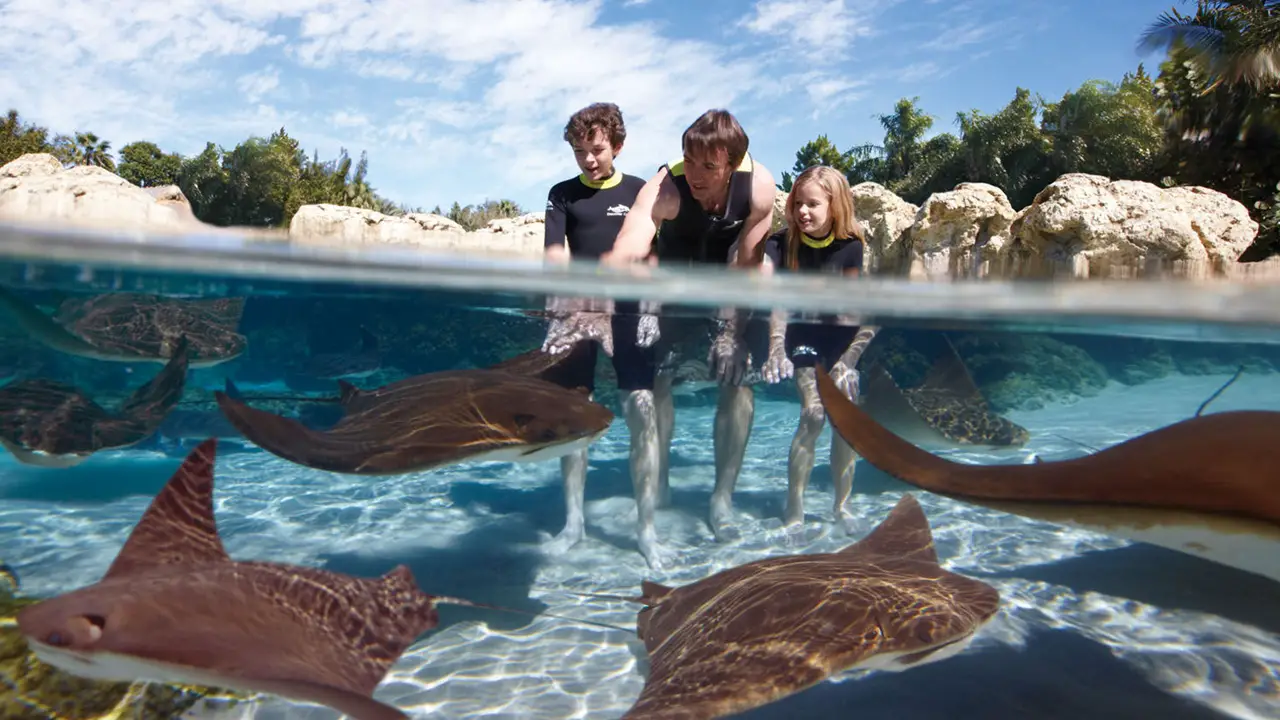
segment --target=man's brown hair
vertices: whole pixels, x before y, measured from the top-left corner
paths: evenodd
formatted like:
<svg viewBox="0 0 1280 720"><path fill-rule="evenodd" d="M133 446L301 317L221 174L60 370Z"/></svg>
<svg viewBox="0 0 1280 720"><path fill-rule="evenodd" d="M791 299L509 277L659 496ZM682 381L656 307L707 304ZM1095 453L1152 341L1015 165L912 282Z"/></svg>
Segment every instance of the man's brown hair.
<svg viewBox="0 0 1280 720"><path fill-rule="evenodd" d="M737 120L729 111L722 109L713 109L707 111L693 122L685 131L682 137L683 151L690 156L705 157L714 155L716 150L722 148L727 152L730 167L736 168L746 155L749 145L749 138Z"/></svg>
<svg viewBox="0 0 1280 720"><path fill-rule="evenodd" d="M570 118L564 129L564 140L572 145L576 142L589 140L593 128L598 128L609 141L611 146L615 148L623 144L626 136L626 130L621 111L616 104L600 102L589 105L575 112Z"/></svg>

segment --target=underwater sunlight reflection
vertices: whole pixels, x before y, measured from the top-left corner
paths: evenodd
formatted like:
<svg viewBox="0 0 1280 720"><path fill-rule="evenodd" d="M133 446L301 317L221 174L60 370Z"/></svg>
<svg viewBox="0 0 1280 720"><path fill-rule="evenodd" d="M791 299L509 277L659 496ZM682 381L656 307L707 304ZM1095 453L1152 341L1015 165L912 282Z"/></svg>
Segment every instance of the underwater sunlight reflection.
<svg viewBox="0 0 1280 720"><path fill-rule="evenodd" d="M49 233L8 229L0 262L0 717L24 720L143 718L532 718L797 717L857 706L858 718L1059 717L1266 718L1280 715L1280 284L1250 280L1216 281L1145 267L1149 280L1070 279L1053 272L927 282L778 277L747 282L727 271L621 273L423 254L304 250L234 240ZM552 293L578 308L609 299L615 317L564 353L545 352ZM746 355L740 386L717 384L716 319L720 304L742 307ZM807 324L814 362L780 364L770 339L770 309ZM825 349L832 335L862 343L853 373ZM643 358L618 332L649 335Z"/></svg>

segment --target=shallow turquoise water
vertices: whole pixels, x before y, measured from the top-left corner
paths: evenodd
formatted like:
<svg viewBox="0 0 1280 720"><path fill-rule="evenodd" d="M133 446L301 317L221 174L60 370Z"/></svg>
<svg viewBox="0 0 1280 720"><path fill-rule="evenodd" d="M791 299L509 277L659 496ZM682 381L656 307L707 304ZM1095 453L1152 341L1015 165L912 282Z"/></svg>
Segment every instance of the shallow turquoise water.
<svg viewBox="0 0 1280 720"><path fill-rule="evenodd" d="M716 542L705 518L714 477L711 436L714 408L705 383L679 387L671 464L673 505L658 512L657 531L679 554L675 568L651 572L636 549L626 426L620 417L591 449L586 495L587 539L564 554L548 553L546 543L565 522L558 462L460 464L429 472L365 478L307 469L230 438L222 442L217 465L217 518L227 549L235 559L268 559L372 576L405 562L426 591L634 627L634 607L565 595L563 591L633 594L643 579L678 585L760 557L840 549L879 522L908 488L860 460L849 507L856 519L853 538L833 527L827 455L831 428L824 429L806 502L806 535L781 530L788 448L800 413L791 382L757 389L756 416L734 500L741 540ZM857 714L859 718L1191 717L1280 717L1280 583L1160 548L1021 518L914 490L927 513L944 567L996 585L1004 599L1000 616L959 657L899 673L855 671L742 717L771 718ZM1189 416L1242 365L1246 370L1207 410L1280 409L1279 304L1268 308L1266 288L1202 310L1220 319L1162 317L1150 308L1180 306L1192 290L1169 287L1165 306L1144 296L1097 298L1087 314L1054 308L1043 286L977 289L957 284L920 290L920 307L910 308L911 289L894 286L902 314L869 295L828 295L852 313L872 306L894 351L927 349L945 332L971 361L970 370L1005 416L1032 431L1027 447L998 451L956 449L949 457L977 464L1074 457ZM140 290L190 296L249 296L240 326L250 348L240 359L190 373L182 410L210 413L209 396L229 378L246 394L330 394L335 383L306 375L307 356L353 348L363 325L380 337L383 354L375 373L352 382L368 388L412 374L487 364L541 343L544 322L517 311L542 308L540 292L565 285L527 264L424 264L411 287L346 284L332 276L301 282L301 263L271 277L270 267L219 274L146 271L147 253L92 264L37 262L25 251L0 268L4 285L52 308L69 295ZM420 718L617 718L644 686L645 659L634 635L557 620L444 607L440 624L402 657L375 696ZM99 578L149 502L208 424L193 423L128 449L103 451L73 469L35 468L0 455L0 559L15 567L26 591L39 596L67 591ZM10 322L0 328L9 377L54 377L92 389L109 406L160 367L74 358L33 343ZM735 287L714 277L682 278L655 279L655 292L694 315ZM266 698L248 707L206 717L337 718L333 711ZM766 307L789 296L737 284L742 303ZM1035 316L1008 311L1023 292ZM602 372L597 393L619 411ZM454 287L467 278L504 291ZM409 278L386 258L387 276Z"/></svg>

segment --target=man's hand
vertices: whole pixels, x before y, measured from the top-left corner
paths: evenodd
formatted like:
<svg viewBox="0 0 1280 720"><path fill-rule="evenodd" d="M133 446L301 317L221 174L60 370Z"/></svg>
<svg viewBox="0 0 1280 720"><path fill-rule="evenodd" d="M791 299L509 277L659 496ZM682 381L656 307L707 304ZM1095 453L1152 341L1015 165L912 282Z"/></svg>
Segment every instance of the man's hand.
<svg viewBox="0 0 1280 720"><path fill-rule="evenodd" d="M637 346L641 348L647 348L653 345L661 336L658 319L657 315L651 314L641 314L638 320L638 330L636 340Z"/></svg>
<svg viewBox="0 0 1280 720"><path fill-rule="evenodd" d="M762 374L767 382L775 384L794 375L794 363L786 356L785 347L785 341L783 337L772 337L769 346L769 354L762 368Z"/></svg>
<svg viewBox="0 0 1280 720"><path fill-rule="evenodd" d="M858 371L850 368L842 362L838 362L833 365L829 375L835 384L845 396L854 402L858 404L860 391L860 377Z"/></svg>
<svg viewBox="0 0 1280 720"><path fill-rule="evenodd" d="M724 324L712 343L707 362L719 383L731 385L741 385L748 369L749 355L746 344L737 331L735 323L730 322Z"/></svg>
<svg viewBox="0 0 1280 720"><path fill-rule="evenodd" d="M611 315L597 312L580 312L552 319L548 327L542 350L551 354L559 354L570 351L574 345L583 340L599 342L605 353L610 356L614 354Z"/></svg>
<svg viewBox="0 0 1280 720"><path fill-rule="evenodd" d="M612 356L613 352L612 326L611 322L614 304L611 300L590 298L561 298L553 297L548 299L546 306L551 319L542 348L545 353L558 354L571 350L574 345L583 340L593 340L599 342L607 355Z"/></svg>

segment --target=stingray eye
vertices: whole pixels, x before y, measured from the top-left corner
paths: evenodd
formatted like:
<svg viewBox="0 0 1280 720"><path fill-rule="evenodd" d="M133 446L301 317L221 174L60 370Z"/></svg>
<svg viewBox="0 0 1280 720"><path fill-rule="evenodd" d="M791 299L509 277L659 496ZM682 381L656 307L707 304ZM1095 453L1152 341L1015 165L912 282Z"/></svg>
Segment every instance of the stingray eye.
<svg viewBox="0 0 1280 720"><path fill-rule="evenodd" d="M45 643L48 645L60 647L69 644L64 635L57 631L52 631L45 639Z"/></svg>
<svg viewBox="0 0 1280 720"><path fill-rule="evenodd" d="M523 428L532 423L535 419L534 415L526 413L518 413L513 416L514 423L519 427Z"/></svg>

